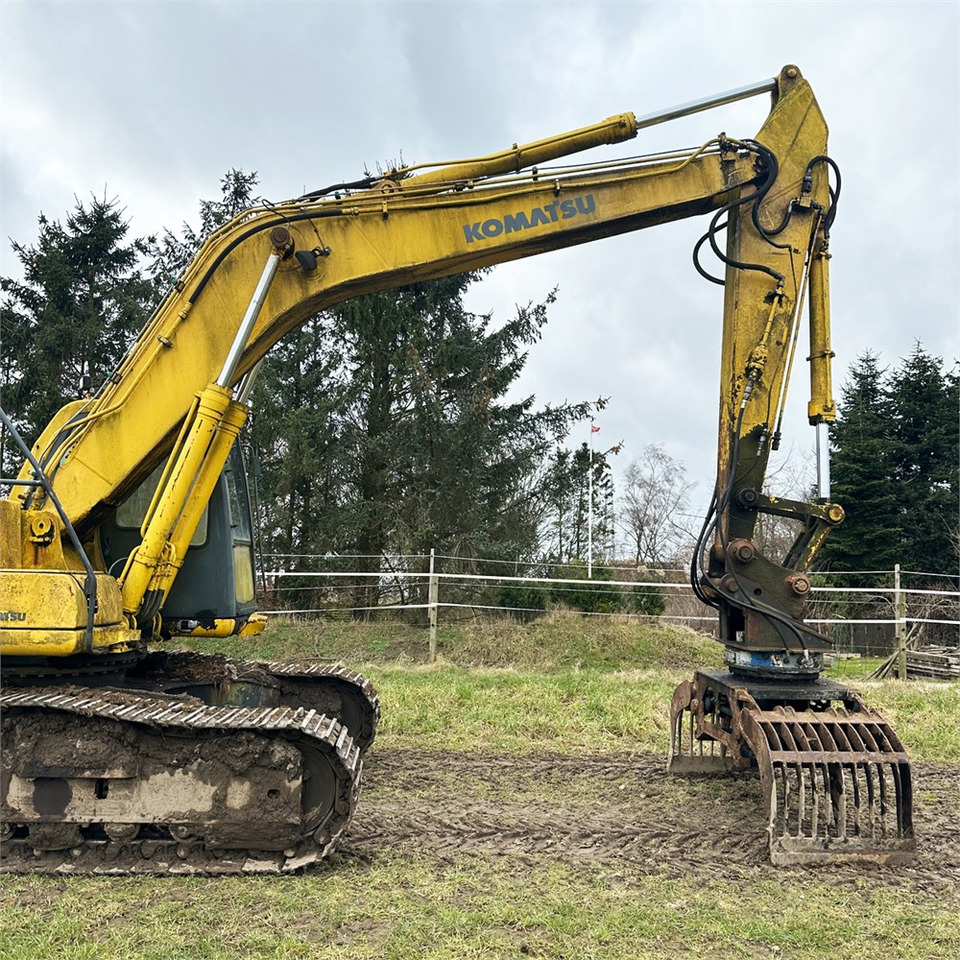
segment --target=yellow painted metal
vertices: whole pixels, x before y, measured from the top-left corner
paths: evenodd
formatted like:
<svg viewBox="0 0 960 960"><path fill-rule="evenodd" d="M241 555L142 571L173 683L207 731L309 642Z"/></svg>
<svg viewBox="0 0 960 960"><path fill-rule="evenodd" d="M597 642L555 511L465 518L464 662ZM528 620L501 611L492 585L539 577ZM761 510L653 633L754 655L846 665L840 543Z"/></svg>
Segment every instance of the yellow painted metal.
<svg viewBox="0 0 960 960"><path fill-rule="evenodd" d="M267 617L257 614L253 614L246 621L233 618L218 618L200 625L185 629L179 626L173 628L173 635L178 636L186 636L196 638L224 638L235 635L246 637L258 635L263 632L267 622Z"/></svg>
<svg viewBox="0 0 960 960"><path fill-rule="evenodd" d="M267 623L267 617L260 614L253 614L248 619L239 632L240 636L246 637L258 635L262 633Z"/></svg>
<svg viewBox="0 0 960 960"><path fill-rule="evenodd" d="M206 242L178 285L161 305L116 373L96 397L64 407L38 441L34 451L50 475L63 506L83 539L92 534L101 516L120 503L176 448L139 548L123 573L124 608L132 615L148 594L152 605L168 591L219 470L245 414L230 392L283 335L319 311L361 294L487 266L717 210L756 189L757 156L745 143L723 137L688 153L517 173L518 168L635 136L636 122L624 113L597 125L407 178L388 179L366 191L257 209L225 226ZM726 271L720 414L719 484L728 481L735 442L770 430L781 398L808 274L817 327L812 333L813 412L825 420L830 407L828 305L821 233L822 212L829 204L826 170L810 161L826 153L827 128L810 87L795 68L784 68L771 112L756 139L776 155L780 170L760 209L760 222L771 231L793 212L774 246L754 228L750 201L730 210L727 254L734 263L757 263L783 276L781 284L767 273L730 266ZM278 226L289 232L296 250L330 249L309 272L293 256L280 264L228 390L211 386L223 365ZM4 533L0 549L12 556L11 535ZM754 475L762 477L766 454L761 452ZM808 171L813 189L803 192Z"/></svg>
<svg viewBox="0 0 960 960"><path fill-rule="evenodd" d="M13 500L0 500L0 569L12 569L22 567L21 511L20 504Z"/></svg>
<svg viewBox="0 0 960 960"><path fill-rule="evenodd" d="M82 527L97 520L101 504L121 501L169 452L191 398L214 379L232 340L252 284L270 247L269 229L284 217L299 250L324 244L334 251L308 275L294 258L281 264L239 367L238 378L252 368L282 335L323 309L362 293L473 269L713 210L755 175L752 156L721 163L718 151L708 151L687 162L669 162L580 174L547 183L531 179L453 194L383 196L370 194L276 208L227 227L204 246L185 279L183 293L174 294L157 313L111 383L99 397L89 403L86 420L67 438L48 430L37 443L40 457L59 462L55 487L68 513ZM191 311L183 308L190 297L196 297ZM532 225L508 230L509 222Z"/></svg>
<svg viewBox="0 0 960 960"><path fill-rule="evenodd" d="M778 161L778 176L762 203L759 220L766 230L777 231L788 211L793 211L785 228L773 237L776 247L758 232L752 221L753 203L745 203L729 213L727 256L737 264L758 264L783 276L781 281L761 270L727 268L726 275L721 364L721 384L717 490L726 490L734 465L731 460L735 446L751 437L752 484L758 485L765 471L792 344L803 298L811 255L821 226L822 212L830 206L827 178L822 166L813 167L811 203L800 205L792 202L801 196L810 161L827 153L827 126L809 85L793 67L780 74L779 98L756 139L773 152Z"/></svg>
<svg viewBox="0 0 960 960"><path fill-rule="evenodd" d="M152 615L168 594L234 442L246 418L248 408L233 400L231 390L211 383L200 395L171 459L171 466L163 475L141 531L142 542L131 554L120 578L125 612L132 617L141 614L144 597L151 594Z"/></svg>
<svg viewBox="0 0 960 960"><path fill-rule="evenodd" d="M831 345L829 284L828 275L829 254L826 240L821 234L817 240L810 271L809 289L810 343L810 400L808 406L808 417L811 424L836 421L836 406L833 396L831 362L834 356Z"/></svg>
<svg viewBox="0 0 960 960"><path fill-rule="evenodd" d="M84 637L87 620L87 605L84 593L84 575L80 573L31 568L24 570L0 570L0 648L6 656L65 656L84 652ZM114 578L102 573L97 578L97 610L94 621L93 650L120 652L134 648L140 641L139 632L130 630L123 615L119 586Z"/></svg>
<svg viewBox="0 0 960 960"><path fill-rule="evenodd" d="M248 543L237 543L234 547L233 553L234 567L234 586L235 596L238 602L244 604L254 601L255 597L255 585L254 572L251 549Z"/></svg>
<svg viewBox="0 0 960 960"><path fill-rule="evenodd" d="M429 184L443 183L447 184L467 180L474 180L514 172L602 145L619 143L635 137L638 129L634 113L623 113L611 117L597 124L521 146L514 144L509 150L477 159L457 161L425 173L417 174L401 182L405 192ZM409 167L404 172L416 170L420 167Z"/></svg>

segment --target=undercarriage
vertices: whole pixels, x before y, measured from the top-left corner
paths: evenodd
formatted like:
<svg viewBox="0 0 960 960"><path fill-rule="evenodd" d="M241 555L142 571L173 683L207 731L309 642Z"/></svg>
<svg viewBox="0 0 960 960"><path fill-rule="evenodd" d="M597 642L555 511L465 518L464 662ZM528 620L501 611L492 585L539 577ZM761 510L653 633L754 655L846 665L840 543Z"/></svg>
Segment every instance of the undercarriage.
<svg viewBox="0 0 960 960"><path fill-rule="evenodd" d="M278 873L295 871L334 852L351 821L360 793L363 754L374 738L379 715L378 696L365 678L344 668L288 663L256 663L188 653L155 653L125 668L52 684L43 664L22 664L15 674L7 662L1 699L2 727L0 870L8 872L115 873Z"/></svg>

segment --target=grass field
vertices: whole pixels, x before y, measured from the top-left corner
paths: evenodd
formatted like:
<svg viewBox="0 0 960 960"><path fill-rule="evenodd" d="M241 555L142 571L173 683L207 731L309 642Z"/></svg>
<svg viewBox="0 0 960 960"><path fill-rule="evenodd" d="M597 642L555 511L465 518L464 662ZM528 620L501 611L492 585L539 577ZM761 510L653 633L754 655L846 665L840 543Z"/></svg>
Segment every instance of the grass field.
<svg viewBox="0 0 960 960"><path fill-rule="evenodd" d="M89 877L1 877L0 890L0 956L13 958L242 957L394 958L611 957L945 957L960 955L956 918L960 909L960 684L860 682L846 675L894 724L916 763L919 860L911 868L772 868L764 857L759 789L753 778L679 780L661 772L667 741L666 705L674 686L695 667L719 664L720 646L695 634L556 614L529 625L471 624L441 632L439 663L427 664L425 632L393 625L275 623L266 635L243 643L204 641L202 649L260 658L317 657L341 660L363 669L380 690L384 721L365 768L365 792L351 833L337 857L304 875L278 878Z"/></svg>

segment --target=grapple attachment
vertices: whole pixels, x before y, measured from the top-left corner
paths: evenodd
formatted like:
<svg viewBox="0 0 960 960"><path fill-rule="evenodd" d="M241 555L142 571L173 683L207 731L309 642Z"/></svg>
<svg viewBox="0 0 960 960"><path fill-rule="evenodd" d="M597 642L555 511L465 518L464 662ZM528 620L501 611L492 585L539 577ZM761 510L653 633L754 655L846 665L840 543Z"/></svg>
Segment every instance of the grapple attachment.
<svg viewBox="0 0 960 960"><path fill-rule="evenodd" d="M902 743L884 719L866 706L859 694L822 679L800 685L746 680L727 673L697 672L693 681L679 685L670 706L671 745L667 771L679 774L705 774L757 767L764 796L771 861L778 865L854 860L890 863L908 862L916 853L912 822L912 790L910 764Z"/></svg>

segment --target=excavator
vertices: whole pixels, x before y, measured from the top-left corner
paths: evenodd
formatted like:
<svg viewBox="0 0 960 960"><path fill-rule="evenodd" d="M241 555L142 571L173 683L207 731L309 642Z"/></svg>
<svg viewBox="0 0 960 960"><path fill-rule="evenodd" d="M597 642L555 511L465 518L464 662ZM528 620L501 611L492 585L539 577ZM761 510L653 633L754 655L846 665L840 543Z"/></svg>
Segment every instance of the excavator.
<svg viewBox="0 0 960 960"><path fill-rule="evenodd" d="M699 671L672 696L670 772L699 775L756 768L762 784L771 859L777 863L816 863L855 858L895 864L914 853L910 761L889 724L854 691L820 676L831 641L804 620L816 553L844 511L830 500L825 455L818 496L810 502L784 500L762 492L768 456L779 443L783 408L804 314L809 317L810 423L816 425L821 451L833 419L829 314L829 236L840 192L839 170L827 152L827 126L808 81L790 64L774 78L641 117L626 112L580 129L474 159L412 166L249 209L207 239L116 369L96 392L64 406L29 449L4 411L0 417L24 458L0 505L0 639L3 754L0 765L0 869L11 872L244 874L294 872L337 850L358 804L364 753L376 735L378 696L366 678L340 667L240 660L173 649L174 637L256 635L265 619L256 613L252 541L243 468L235 450L259 363L285 334L318 313L358 295L479 268L690 217L709 218L693 259L700 274L724 288L717 481L690 571L694 590L718 615L725 670ZM627 141L653 125L762 94L772 105L759 133L746 140L720 134L694 149L583 162L573 155ZM758 518L771 514L796 520L798 537L784 558L766 558L753 540ZM702 261L708 249L719 262L715 276Z"/></svg>

